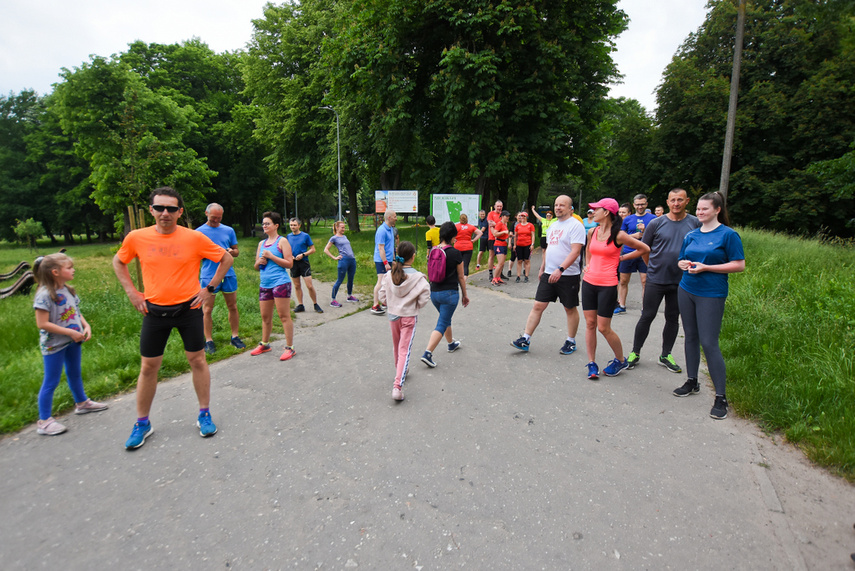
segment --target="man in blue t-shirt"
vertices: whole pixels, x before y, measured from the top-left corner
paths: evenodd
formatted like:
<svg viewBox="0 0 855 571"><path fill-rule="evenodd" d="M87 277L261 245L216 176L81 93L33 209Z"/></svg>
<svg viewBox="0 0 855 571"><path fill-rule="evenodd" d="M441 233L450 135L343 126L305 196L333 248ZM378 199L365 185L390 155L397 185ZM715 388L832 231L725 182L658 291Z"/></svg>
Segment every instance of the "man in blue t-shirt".
<svg viewBox="0 0 855 571"><path fill-rule="evenodd" d="M626 302L631 275L637 271L640 276L643 298L647 274L647 266L641 257L620 262L619 269L618 305L614 311L615 315L626 313ZM657 217L647 210L648 200L645 194L637 194L633 200L633 206L636 212L624 218L621 229L633 238L642 240L646 226ZM622 250L622 255L630 253L635 249L624 246Z"/></svg>
<svg viewBox="0 0 855 571"><path fill-rule="evenodd" d="M213 331L212 314L216 299L216 293L221 292L228 308L228 316L231 332L231 344L238 349L242 349L246 347L239 336L239 316L236 300L237 281L235 270L231 267L220 284L215 288L213 293L203 305L203 322L205 338L205 351L209 354L215 353L216 347L213 340ZM195 229L205 235L235 258L239 255L238 244L235 232L232 228L221 223L224 210L222 206L216 203L212 203L207 206L206 211L207 222ZM206 287L218 269L219 264L206 259L201 264L200 283L202 287Z"/></svg>
<svg viewBox="0 0 855 571"><path fill-rule="evenodd" d="M384 223L379 226L375 233L375 246L373 259L375 263L375 267L377 274L377 282L374 289L373 296L373 304L370 312L376 315L383 315L386 311L380 304L378 296L382 279L384 274L391 269L391 264L394 260L396 243L396 234L395 227L397 220L397 213L387 209L384 215Z"/></svg>
<svg viewBox="0 0 855 571"><path fill-rule="evenodd" d="M290 218L289 225L292 233L285 236L291 247L293 259L293 265L290 271L296 300L295 314L304 312L302 285L300 281L304 281L317 314L324 312L317 302L316 292L313 286L311 275L311 268L308 256L315 253L316 249L309 234L301 231L301 221L297 218Z"/></svg>

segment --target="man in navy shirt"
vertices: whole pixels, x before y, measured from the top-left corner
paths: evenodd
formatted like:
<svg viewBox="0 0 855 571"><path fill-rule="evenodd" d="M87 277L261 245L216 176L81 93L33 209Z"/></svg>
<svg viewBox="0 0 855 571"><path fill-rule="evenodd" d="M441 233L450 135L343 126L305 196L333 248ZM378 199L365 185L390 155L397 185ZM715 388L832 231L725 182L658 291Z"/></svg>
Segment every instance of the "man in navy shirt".
<svg viewBox="0 0 855 571"><path fill-rule="evenodd" d="M295 313L305 312L301 283L301 279L305 283L316 312L323 313L322 309L317 302L316 292L313 286L311 275L311 268L308 256L315 253L316 249L309 234L301 231L301 220L292 217L288 223L292 233L286 236L291 247L293 259L293 265L291 269L291 275L296 301Z"/></svg>
<svg viewBox="0 0 855 571"><path fill-rule="evenodd" d="M631 275L637 271L640 276L643 297L647 274L647 266L643 259L641 257L620 262L619 269L620 280L618 290L618 306L614 311L615 315L626 313L626 302ZM648 200L645 194L637 194L632 201L635 212L624 219L621 229L633 238L642 240L646 226L657 217L653 214L647 211ZM622 250L622 255L630 253L635 249L624 246Z"/></svg>

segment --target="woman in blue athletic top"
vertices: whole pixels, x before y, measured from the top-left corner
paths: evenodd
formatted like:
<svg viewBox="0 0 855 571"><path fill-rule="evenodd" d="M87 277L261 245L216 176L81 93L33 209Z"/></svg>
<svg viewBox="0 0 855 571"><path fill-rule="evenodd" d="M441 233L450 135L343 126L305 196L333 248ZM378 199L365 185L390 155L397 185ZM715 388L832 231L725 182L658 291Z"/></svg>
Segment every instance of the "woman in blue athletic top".
<svg viewBox="0 0 855 571"><path fill-rule="evenodd" d="M695 213L702 226L686 234L678 259L678 266L684 272L678 291L678 300L685 336L685 350L688 379L684 385L674 390L673 394L679 398L699 393L698 373L700 361L700 348L703 347L716 395L710 416L715 419L724 419L727 415L727 403L725 390L726 368L719 346L719 337L728 289L728 274L745 271L745 259L741 240L738 234L730 228L723 197L719 192L713 192L700 197Z"/></svg>

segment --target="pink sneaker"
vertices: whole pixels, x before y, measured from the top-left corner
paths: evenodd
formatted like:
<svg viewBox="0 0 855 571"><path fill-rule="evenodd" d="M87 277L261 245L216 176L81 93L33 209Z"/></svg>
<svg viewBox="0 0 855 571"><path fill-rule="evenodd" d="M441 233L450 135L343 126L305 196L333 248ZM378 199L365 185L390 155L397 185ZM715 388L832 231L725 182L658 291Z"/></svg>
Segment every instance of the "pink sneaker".
<svg viewBox="0 0 855 571"><path fill-rule="evenodd" d="M346 300L348 302L354 303L358 303L359 301L359 299L352 295L349 295Z"/></svg>
<svg viewBox="0 0 855 571"><path fill-rule="evenodd" d="M38 434L47 435L57 435L67 431L66 427L58 422L52 417L51 417L46 420L37 420L37 430Z"/></svg>
<svg viewBox="0 0 855 571"><path fill-rule="evenodd" d="M339 308L342 307L340 303L337 300L333 299L330 304L331 307Z"/></svg>
<svg viewBox="0 0 855 571"><path fill-rule="evenodd" d="M257 356L263 353L270 352L272 349L269 344L258 343L260 344L250 352L251 356Z"/></svg>
<svg viewBox="0 0 855 571"><path fill-rule="evenodd" d="M404 396L402 390L402 388L397 386L393 388L392 395L393 400L400 401L404 400Z"/></svg>
<svg viewBox="0 0 855 571"><path fill-rule="evenodd" d="M295 356L296 352L293 348L294 347L286 347L284 351L280 357L280 361L285 361L289 360Z"/></svg>
<svg viewBox="0 0 855 571"><path fill-rule="evenodd" d="M77 403L75 406L75 414L84 414L92 412L97 412L105 410L109 407L106 404L93 401L91 399L87 399L84 403Z"/></svg>

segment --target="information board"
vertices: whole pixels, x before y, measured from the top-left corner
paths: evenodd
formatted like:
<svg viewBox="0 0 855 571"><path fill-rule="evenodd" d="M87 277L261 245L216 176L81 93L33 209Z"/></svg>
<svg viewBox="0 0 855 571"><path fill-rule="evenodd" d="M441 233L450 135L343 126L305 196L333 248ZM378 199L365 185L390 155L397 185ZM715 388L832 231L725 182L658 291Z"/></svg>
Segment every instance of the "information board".
<svg viewBox="0 0 855 571"><path fill-rule="evenodd" d="M375 190L375 213L384 213L388 208L397 213L410 214L416 214L418 211L418 190L400 190L396 191L390 190Z"/></svg>
<svg viewBox="0 0 855 571"><path fill-rule="evenodd" d="M431 214L435 217L437 226L449 220L456 224L459 220L460 214L464 212L467 216L470 224L477 225L481 196L479 195L457 194L433 194L431 197Z"/></svg>

